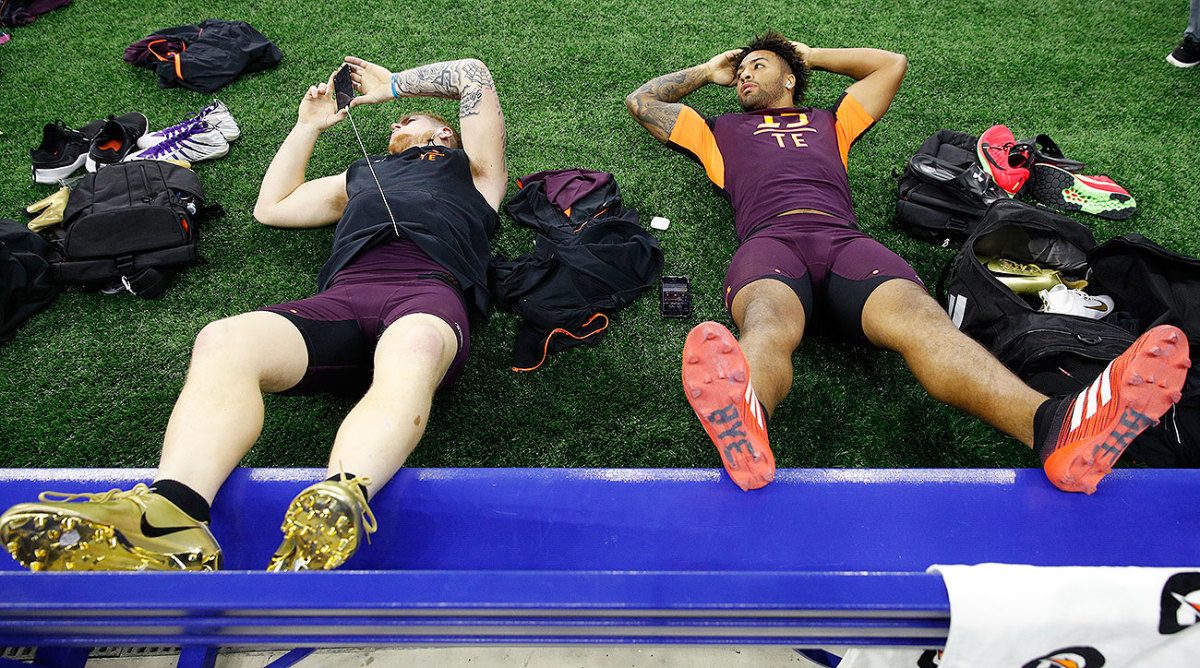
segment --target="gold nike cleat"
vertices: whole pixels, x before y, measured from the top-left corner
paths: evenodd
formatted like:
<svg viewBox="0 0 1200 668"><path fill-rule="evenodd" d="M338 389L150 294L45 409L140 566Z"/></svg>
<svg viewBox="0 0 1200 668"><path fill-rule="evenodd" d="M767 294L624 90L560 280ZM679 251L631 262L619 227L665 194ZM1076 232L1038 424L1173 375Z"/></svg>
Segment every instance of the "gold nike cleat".
<svg viewBox="0 0 1200 668"><path fill-rule="evenodd" d="M127 491L115 489L100 494L44 492L39 495L40 503L17 504L0 516L0 540L15 560L34 571L53 570L93 571L98 570L219 570L223 560L222 551L206 524L193 519L164 497L154 493L143 483Z"/></svg>
<svg viewBox="0 0 1200 668"><path fill-rule="evenodd" d="M344 474L341 480L319 482L303 490L288 507L281 529L284 534L284 540L271 559L268 570L274 572L308 570L325 570L337 568L358 550L361 535L374 533L377 529L376 521L367 503L363 487L371 484L368 478L345 479Z"/></svg>
<svg viewBox="0 0 1200 668"><path fill-rule="evenodd" d="M1043 290L1047 290L1058 284L1062 284L1071 289L1081 289L1087 286L1087 280L1066 281L1059 270L1045 269L1035 264L1021 263L1011 260L977 256L977 258L995 278L1018 294L1035 294Z"/></svg>

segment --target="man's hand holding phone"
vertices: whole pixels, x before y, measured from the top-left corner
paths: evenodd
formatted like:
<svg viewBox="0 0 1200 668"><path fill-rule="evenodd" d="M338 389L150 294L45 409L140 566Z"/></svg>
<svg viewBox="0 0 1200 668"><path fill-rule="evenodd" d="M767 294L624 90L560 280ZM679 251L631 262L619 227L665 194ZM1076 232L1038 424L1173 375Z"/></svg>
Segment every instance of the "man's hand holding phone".
<svg viewBox="0 0 1200 668"><path fill-rule="evenodd" d="M338 108L334 93L334 75L331 75L327 82L312 86L305 93L299 106L298 117L298 124L314 127L318 131L322 131L342 121L346 116L346 112Z"/></svg>
<svg viewBox="0 0 1200 668"><path fill-rule="evenodd" d="M349 68L350 78L354 89L360 94L349 102L350 106L384 102L394 99L391 83L393 73L386 68L356 57L349 56L344 59Z"/></svg>

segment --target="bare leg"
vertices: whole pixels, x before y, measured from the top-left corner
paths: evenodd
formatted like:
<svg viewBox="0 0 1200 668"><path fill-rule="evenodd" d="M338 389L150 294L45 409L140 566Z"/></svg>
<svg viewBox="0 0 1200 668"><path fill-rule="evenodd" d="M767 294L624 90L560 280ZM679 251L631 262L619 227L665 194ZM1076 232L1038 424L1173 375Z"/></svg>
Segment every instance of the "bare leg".
<svg viewBox="0 0 1200 668"><path fill-rule="evenodd" d="M923 288L908 280L897 279L881 284L871 295L864 306L862 321L864 333L874 345L899 352L924 388L936 399L972 414L1031 447L1034 439L1033 420L1037 408L1047 397L1030 388L978 343L955 328L949 317Z"/></svg>
<svg viewBox="0 0 1200 668"><path fill-rule="evenodd" d="M209 323L197 337L187 378L168 423L157 478L177 480L192 488L211 504L219 488L260 435L263 422L263 391L283 391L301 381L307 367L307 350L299 330L281 315L260 310Z"/></svg>
<svg viewBox="0 0 1200 668"><path fill-rule="evenodd" d="M790 390L793 379L792 355L801 342L805 326L804 310L798 297L787 285L775 279L763 279L748 284L737 293L731 308L733 319L739 330L739 342L750 368L750 377L755 393L770 415Z"/></svg>
<svg viewBox="0 0 1200 668"><path fill-rule="evenodd" d="M373 494L395 475L421 438L428 420L433 394L457 353L457 339L451 327L438 317L425 314L413 314L401 318L388 327L380 339L374 358L374 377L371 387L343 422L335 439L330 458L328 472L332 476L341 471L372 479L368 494Z"/></svg>

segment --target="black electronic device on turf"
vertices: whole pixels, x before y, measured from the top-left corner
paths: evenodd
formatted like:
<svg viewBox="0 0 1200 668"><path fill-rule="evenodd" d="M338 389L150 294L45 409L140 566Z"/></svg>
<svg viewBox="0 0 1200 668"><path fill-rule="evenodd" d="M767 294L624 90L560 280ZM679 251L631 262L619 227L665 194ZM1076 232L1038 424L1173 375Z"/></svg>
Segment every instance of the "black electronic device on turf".
<svg viewBox="0 0 1200 668"><path fill-rule="evenodd" d="M342 109L348 106L354 95L353 85L351 77L351 70L349 65L345 64L335 73L333 81L338 110Z"/></svg>
<svg viewBox="0 0 1200 668"><path fill-rule="evenodd" d="M692 315L692 302L690 292L690 283L688 278L684 276L662 276L660 283L660 314L666 318L685 318Z"/></svg>

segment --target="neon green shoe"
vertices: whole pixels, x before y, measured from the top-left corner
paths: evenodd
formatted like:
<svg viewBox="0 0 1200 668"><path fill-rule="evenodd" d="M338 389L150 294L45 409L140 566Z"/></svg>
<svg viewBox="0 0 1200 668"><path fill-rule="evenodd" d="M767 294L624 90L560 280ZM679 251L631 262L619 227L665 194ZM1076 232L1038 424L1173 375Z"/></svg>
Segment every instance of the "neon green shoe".
<svg viewBox="0 0 1200 668"><path fill-rule="evenodd" d="M1031 191L1033 198L1049 207L1064 211L1080 211L1111 220L1124 220L1136 213L1137 203L1128 191L1107 176L1087 176L1069 172L1056 166L1047 164L1038 164L1034 167Z"/></svg>
<svg viewBox="0 0 1200 668"><path fill-rule="evenodd" d="M127 491L115 489L100 494L44 492L39 496L41 503L17 504L0 516L0 540L15 560L34 571L53 570L93 571L98 570L219 570L222 564L222 551L205 523L193 519L164 497L154 493L143 483Z"/></svg>
<svg viewBox="0 0 1200 668"><path fill-rule="evenodd" d="M288 507L281 529L284 534L284 540L273 556L267 570L274 572L306 570L324 570L337 568L357 551L362 536L374 533L377 529L376 520L368 505L363 488L371 484L368 478L346 479L344 475L340 480L319 482L303 490Z"/></svg>
<svg viewBox="0 0 1200 668"><path fill-rule="evenodd" d="M1002 283L1015 292L1021 294L1035 294L1043 290L1047 290L1058 284L1063 284L1072 289L1081 289L1087 286L1087 281L1065 281L1059 270L1044 269L1034 264L1021 263L1011 260L976 256L979 262Z"/></svg>

